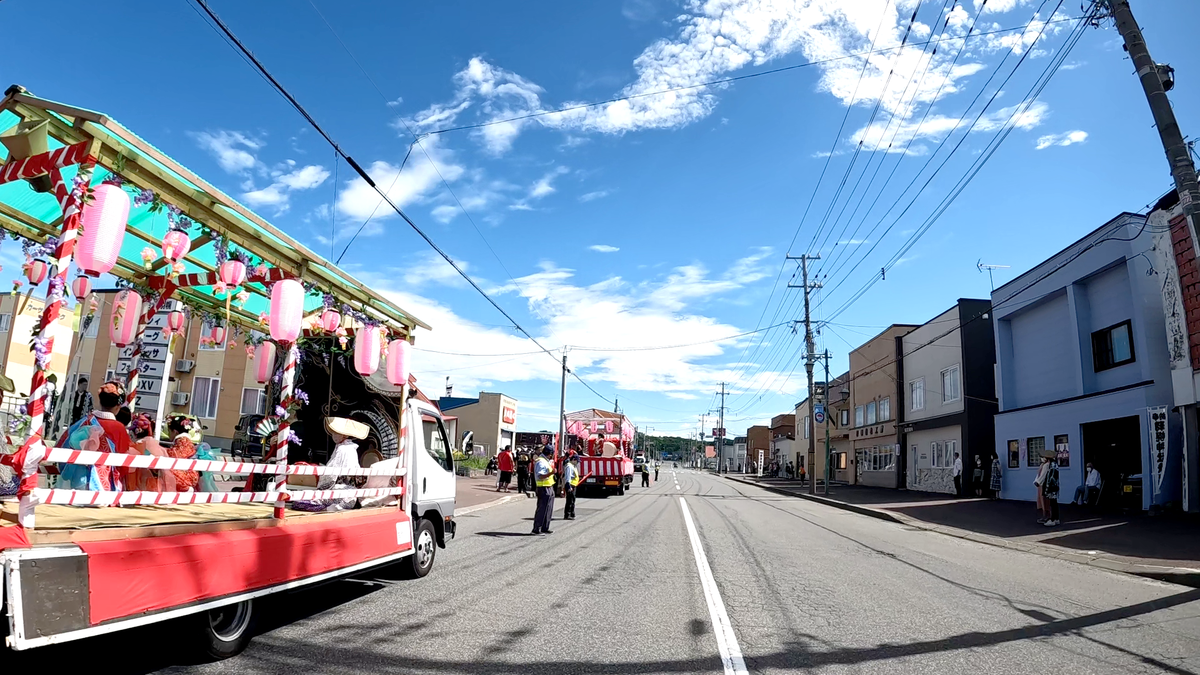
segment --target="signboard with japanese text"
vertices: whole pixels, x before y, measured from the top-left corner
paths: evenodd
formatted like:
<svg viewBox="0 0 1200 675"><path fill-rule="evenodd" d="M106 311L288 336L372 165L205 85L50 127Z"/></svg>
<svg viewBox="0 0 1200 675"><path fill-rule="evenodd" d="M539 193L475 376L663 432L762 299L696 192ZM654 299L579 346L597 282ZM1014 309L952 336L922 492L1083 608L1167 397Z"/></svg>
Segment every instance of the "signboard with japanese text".
<svg viewBox="0 0 1200 675"><path fill-rule="evenodd" d="M173 359L169 349L170 339L162 330L170 313L182 308L177 301L168 301L148 322L143 337L143 347L139 357L138 388L132 406L134 413L147 413L155 418L156 425L160 428L169 381L169 374ZM133 355L136 348L132 345L120 348L116 372L121 375L128 375L134 367Z"/></svg>

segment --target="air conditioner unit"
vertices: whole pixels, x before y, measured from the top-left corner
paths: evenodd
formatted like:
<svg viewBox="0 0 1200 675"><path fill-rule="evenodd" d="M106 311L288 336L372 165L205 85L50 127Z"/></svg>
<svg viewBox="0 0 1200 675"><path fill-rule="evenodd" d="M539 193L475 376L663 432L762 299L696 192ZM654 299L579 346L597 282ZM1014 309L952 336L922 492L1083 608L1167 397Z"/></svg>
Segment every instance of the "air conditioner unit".
<svg viewBox="0 0 1200 675"><path fill-rule="evenodd" d="M192 371L195 366L194 360L179 359L175 363L175 372L187 373Z"/></svg>
<svg viewBox="0 0 1200 675"><path fill-rule="evenodd" d="M171 405L187 405L190 399L190 394L186 392L173 392L171 395Z"/></svg>

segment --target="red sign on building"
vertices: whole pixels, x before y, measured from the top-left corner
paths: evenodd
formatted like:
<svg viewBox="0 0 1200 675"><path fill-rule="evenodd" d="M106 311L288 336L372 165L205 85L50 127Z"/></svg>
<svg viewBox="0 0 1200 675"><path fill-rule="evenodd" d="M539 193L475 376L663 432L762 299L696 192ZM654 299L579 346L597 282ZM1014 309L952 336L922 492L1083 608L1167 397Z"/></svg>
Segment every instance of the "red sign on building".
<svg viewBox="0 0 1200 675"><path fill-rule="evenodd" d="M502 420L504 424L515 424L516 418L516 409L508 406L502 408Z"/></svg>

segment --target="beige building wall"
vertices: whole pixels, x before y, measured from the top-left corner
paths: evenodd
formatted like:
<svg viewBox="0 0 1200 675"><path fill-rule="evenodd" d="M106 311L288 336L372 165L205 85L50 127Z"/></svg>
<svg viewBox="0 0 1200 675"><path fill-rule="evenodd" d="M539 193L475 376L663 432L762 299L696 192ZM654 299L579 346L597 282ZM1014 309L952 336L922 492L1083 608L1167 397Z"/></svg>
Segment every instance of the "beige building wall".
<svg viewBox="0 0 1200 675"><path fill-rule="evenodd" d="M457 417L457 428L459 437L454 440L456 448L461 440L461 434L467 431L473 432L473 441L476 446L486 446L487 453L494 456L506 445L512 446L516 428L517 400L500 393L480 392L478 402L448 409L445 414ZM504 421L504 408L512 411L509 422Z"/></svg>
<svg viewBox="0 0 1200 675"><path fill-rule="evenodd" d="M896 488L898 473L896 469L897 447L896 419L899 413L900 398L897 388L896 338L905 335L918 326L897 324L891 326L850 353L851 422L853 426L850 435L855 454L855 482L880 487ZM886 401L888 412L885 419L880 419L879 406ZM873 403L877 417L871 422L867 411ZM862 409L862 420L858 418Z"/></svg>
<svg viewBox="0 0 1200 675"><path fill-rule="evenodd" d="M243 343L238 339L236 346L231 346L231 338L219 349L202 347L199 340L204 330L199 319L188 321L183 335L172 338L173 364L164 387L164 414L193 414L199 416L204 427L205 440L213 446L228 449L241 413L243 389L263 389L254 380L253 361L248 357ZM79 372L88 376L93 393L105 379L107 373L116 371L119 349L108 341L108 331L116 291L97 291L99 326L96 338L84 338ZM220 382L215 414L207 414L202 403L195 399L197 378L215 379ZM172 404L176 392L189 395L186 403ZM195 365L188 371L181 370L180 361L192 361Z"/></svg>
<svg viewBox="0 0 1200 675"><path fill-rule="evenodd" d="M5 375L13 381L16 397L23 399L28 397L35 366L34 354L29 346L35 329L40 322L45 303L42 299L9 294L0 297L0 315L8 317L0 320L0 340L3 344L2 361ZM75 340L75 316L73 307L64 307L50 332L54 340L48 374L55 374L59 393L64 391L71 353Z"/></svg>

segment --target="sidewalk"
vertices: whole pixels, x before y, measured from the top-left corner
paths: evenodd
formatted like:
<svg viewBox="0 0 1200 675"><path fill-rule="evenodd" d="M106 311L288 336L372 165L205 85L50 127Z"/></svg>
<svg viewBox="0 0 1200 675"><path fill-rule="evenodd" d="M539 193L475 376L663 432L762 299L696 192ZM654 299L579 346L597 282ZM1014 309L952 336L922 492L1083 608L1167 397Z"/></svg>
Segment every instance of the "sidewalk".
<svg viewBox="0 0 1200 675"><path fill-rule="evenodd" d="M970 540L1196 587L1200 587L1200 519L1181 515L1160 516L1101 514L1069 504L1060 505L1062 525L1051 528L1038 524L1035 504L1027 502L957 497L950 495L833 484L828 495L809 495L807 484L803 488L795 481L727 475L728 480L755 485L779 493L811 500L874 517Z"/></svg>
<svg viewBox="0 0 1200 675"><path fill-rule="evenodd" d="M468 509L472 511L505 502L526 499L532 504L535 500L520 494L516 489L515 478L508 493L496 492L497 475L472 477L456 476L456 500L455 507L456 513Z"/></svg>

